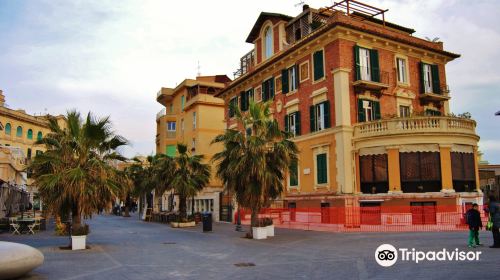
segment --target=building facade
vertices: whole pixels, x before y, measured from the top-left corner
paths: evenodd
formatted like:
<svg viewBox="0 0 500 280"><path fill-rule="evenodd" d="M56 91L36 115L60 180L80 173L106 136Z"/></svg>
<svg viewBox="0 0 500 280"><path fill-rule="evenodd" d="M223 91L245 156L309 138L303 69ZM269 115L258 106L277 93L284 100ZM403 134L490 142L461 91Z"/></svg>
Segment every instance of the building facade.
<svg viewBox="0 0 500 280"><path fill-rule="evenodd" d="M226 104L225 117L228 128L238 128L228 109L230 103L239 104L243 112L249 99L259 102L272 101L273 116L284 130L291 132L300 152L298 166L292 166L297 172L297 176L287 177L285 194L274 206L288 208L310 208L353 207L383 212L383 208L405 206L432 210L439 206L468 204L473 202L482 203L478 172L476 123L467 116L456 117L449 112L450 92L446 83L446 64L460 56L444 50L442 42L432 42L412 36L415 30L373 17L379 13L383 16L384 10L368 12L345 9L347 1L341 1L344 6L337 4L328 8L314 9L304 4L302 13L295 17L273 13L261 13L246 40L254 48L240 59L239 77L217 94Z"/></svg>
<svg viewBox="0 0 500 280"><path fill-rule="evenodd" d="M48 125L48 119L49 115L41 116L36 116L28 114L22 109L15 110L5 107L5 96L0 89L0 129L0 167L0 180L12 186L16 186L29 193L29 198L31 203L40 203L34 201L37 191L36 186L32 186L32 181L27 177L26 170L27 165L37 154L42 153L45 149L44 145L36 144L36 141L43 138L43 136L50 132ZM55 117L63 125L64 116L60 115Z"/></svg>
<svg viewBox="0 0 500 280"><path fill-rule="evenodd" d="M218 145L211 145L211 141L218 135L223 133L225 128L224 119L224 100L215 97L225 86L230 80L226 75L218 75L214 76L200 76L195 79L186 79L175 88L162 88L157 95L157 101L165 107L157 115L156 154L164 153L169 156L176 156L176 143L185 143L192 154L204 155L205 162L209 163L215 153L222 148ZM222 216L221 220L227 220L231 209L224 205L220 205L223 195L222 183L215 177L215 170L212 170L212 177L208 186L194 198L194 204L194 208L191 204L193 200L188 200L188 211L202 212L209 211L213 213L216 221ZM177 198L166 192L160 197L154 197L155 210L172 210L178 207Z"/></svg>

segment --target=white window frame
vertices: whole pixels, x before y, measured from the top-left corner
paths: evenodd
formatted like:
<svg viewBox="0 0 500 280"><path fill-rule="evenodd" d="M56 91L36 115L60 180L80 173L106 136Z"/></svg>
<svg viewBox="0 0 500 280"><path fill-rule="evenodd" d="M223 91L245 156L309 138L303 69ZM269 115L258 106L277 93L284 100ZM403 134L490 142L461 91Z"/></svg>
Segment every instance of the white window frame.
<svg viewBox="0 0 500 280"><path fill-rule="evenodd" d="M368 122L374 120L374 113L372 103L372 101L368 100L363 100L363 108L365 115L365 121Z"/></svg>
<svg viewBox="0 0 500 280"><path fill-rule="evenodd" d="M176 122L174 121L168 121L167 124L167 131L171 132L175 132L176 130ZM171 124L173 124L173 129L171 125Z"/></svg>
<svg viewBox="0 0 500 280"><path fill-rule="evenodd" d="M408 105L399 105L399 117L410 117L411 113L411 107ZM404 113L406 114L403 114L402 109L404 108L408 109L406 110L408 111ZM403 110L405 111L407 111L405 110Z"/></svg>
<svg viewBox="0 0 500 280"><path fill-rule="evenodd" d="M288 69L287 74L288 72L288 79L289 93L294 92L298 89L296 87L297 83L296 78L297 77L296 68L297 67L293 66L289 68Z"/></svg>
<svg viewBox="0 0 500 280"><path fill-rule="evenodd" d="M314 106L316 106L316 131L320 131L325 129L325 103L320 103Z"/></svg>
<svg viewBox="0 0 500 280"><path fill-rule="evenodd" d="M366 48L359 48L359 52L360 72L360 76L361 80L367 81L371 81L371 75L370 54L370 50Z"/></svg>
<svg viewBox="0 0 500 280"><path fill-rule="evenodd" d="M427 93L431 93L433 92L432 83L432 68L430 64L423 63L424 84L424 92Z"/></svg>
<svg viewBox="0 0 500 280"><path fill-rule="evenodd" d="M295 112L288 115L288 125L289 131L295 138L296 134L296 117L297 113Z"/></svg>
<svg viewBox="0 0 500 280"><path fill-rule="evenodd" d="M288 189L292 189L296 190L299 189L300 183L300 164L301 163L297 162L297 185L293 186L290 184L291 178L291 172L289 172L287 180L287 183Z"/></svg>
<svg viewBox="0 0 500 280"><path fill-rule="evenodd" d="M273 26L270 24L264 28L264 41L264 59L268 59L272 56L274 51L273 48Z"/></svg>
<svg viewBox="0 0 500 280"><path fill-rule="evenodd" d="M408 84L408 74L407 63L407 59L402 57L396 57L396 66L398 83L405 84L405 85Z"/></svg>

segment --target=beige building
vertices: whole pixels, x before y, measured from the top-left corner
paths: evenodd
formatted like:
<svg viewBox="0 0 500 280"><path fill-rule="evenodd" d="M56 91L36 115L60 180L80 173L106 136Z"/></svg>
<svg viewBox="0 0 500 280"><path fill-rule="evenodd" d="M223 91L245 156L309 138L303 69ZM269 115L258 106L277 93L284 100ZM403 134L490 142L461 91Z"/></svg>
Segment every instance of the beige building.
<svg viewBox="0 0 500 280"><path fill-rule="evenodd" d="M165 107L157 115L156 154L163 153L169 156L175 156L177 143L185 143L192 154L199 154L204 155L205 161L209 162L214 154L222 148L210 144L216 135L223 133L225 128L224 117L224 101L213 96L224 88L227 83L231 81L226 75L217 75L215 76L200 76L195 79L187 79L174 88L161 88L157 95L157 101ZM207 211L214 213L214 220L219 220L220 213L226 219L230 214L230 209L222 210L220 206L221 194L223 189L219 180L215 178L215 170L212 170L212 177L209 184L194 200L194 208L191 204L192 200L188 200L188 211L202 212ZM175 209L178 205L175 197L170 194L166 193L161 197L154 198L153 207L156 211Z"/></svg>
<svg viewBox="0 0 500 280"><path fill-rule="evenodd" d="M31 181L26 174L26 167L32 158L45 150L45 146L35 144L38 139L42 139L44 135L50 132L48 125L48 119L49 115L37 116L28 114L22 109L15 110L5 107L5 96L0 89L0 180L12 186L16 186L28 192L32 204L37 191L35 186L32 186ZM61 124L65 116L60 115L56 117Z"/></svg>

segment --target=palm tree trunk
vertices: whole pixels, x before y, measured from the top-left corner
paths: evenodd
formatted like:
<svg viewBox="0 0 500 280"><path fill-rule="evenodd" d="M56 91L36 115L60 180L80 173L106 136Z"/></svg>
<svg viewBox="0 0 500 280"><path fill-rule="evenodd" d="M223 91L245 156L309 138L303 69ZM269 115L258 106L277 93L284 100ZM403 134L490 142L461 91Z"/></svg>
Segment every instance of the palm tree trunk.
<svg viewBox="0 0 500 280"><path fill-rule="evenodd" d="M125 204L125 212L123 216L126 217L130 217L130 214L129 214L131 202L130 194L127 194Z"/></svg>
<svg viewBox="0 0 500 280"><path fill-rule="evenodd" d="M260 210L259 207L252 207L251 212L251 222L250 233L249 231L250 236L253 236L253 230L252 232L253 227L257 227L259 226L258 219L258 215Z"/></svg>
<svg viewBox="0 0 500 280"><path fill-rule="evenodd" d="M71 211L72 220L72 230L75 230L80 228L81 226L81 217L79 209L79 205L76 201L72 207L72 213Z"/></svg>
<svg viewBox="0 0 500 280"><path fill-rule="evenodd" d="M186 199L187 200L185 195L179 195L179 207L180 217L181 221L185 221L186 217L187 207Z"/></svg>

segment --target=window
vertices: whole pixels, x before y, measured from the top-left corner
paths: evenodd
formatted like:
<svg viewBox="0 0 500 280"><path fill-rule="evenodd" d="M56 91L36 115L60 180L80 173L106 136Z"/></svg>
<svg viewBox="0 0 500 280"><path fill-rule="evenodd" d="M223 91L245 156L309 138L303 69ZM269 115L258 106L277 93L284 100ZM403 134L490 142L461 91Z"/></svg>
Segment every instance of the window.
<svg viewBox="0 0 500 280"><path fill-rule="evenodd" d="M273 100L274 98L274 78L270 78L262 83L262 99L264 102L269 100Z"/></svg>
<svg viewBox="0 0 500 280"><path fill-rule="evenodd" d="M410 202L411 211L412 215L412 224L415 225L436 224L436 202Z"/></svg>
<svg viewBox="0 0 500 280"><path fill-rule="evenodd" d="M294 137L300 135L300 112L295 112L285 116L285 131L290 132Z"/></svg>
<svg viewBox="0 0 500 280"><path fill-rule="evenodd" d="M22 132L23 130L21 126L19 126L17 127L16 136L18 137L22 137L23 132Z"/></svg>
<svg viewBox="0 0 500 280"><path fill-rule="evenodd" d="M184 110L185 100L185 96L181 96L181 110Z"/></svg>
<svg viewBox="0 0 500 280"><path fill-rule="evenodd" d="M327 101L314 105L310 107L310 124L311 132L324 130L325 129L330 127L330 108L329 101Z"/></svg>
<svg viewBox="0 0 500 280"><path fill-rule="evenodd" d="M166 148L166 155L170 157L175 157L176 151L176 145L167 145Z"/></svg>
<svg viewBox="0 0 500 280"><path fill-rule="evenodd" d="M408 106L400 105L399 108L399 116L402 117L410 117L410 106Z"/></svg>
<svg viewBox="0 0 500 280"><path fill-rule="evenodd" d="M228 112L229 114L229 118L233 118L235 114L235 111L233 111L237 108L238 104L238 97L234 97L230 99L229 104L229 108Z"/></svg>
<svg viewBox="0 0 500 280"><path fill-rule="evenodd" d="M397 78L399 83L407 84L408 82L406 64L406 59L402 58L396 58L397 68Z"/></svg>
<svg viewBox="0 0 500 280"><path fill-rule="evenodd" d="M313 74L314 81L317 81L323 78L324 76L324 67L323 54L323 50L320 50L313 53L313 66L314 72L313 70L314 76Z"/></svg>
<svg viewBox="0 0 500 280"><path fill-rule="evenodd" d="M43 135L41 131L40 130L37 134L37 140L42 140L43 139Z"/></svg>
<svg viewBox="0 0 500 280"><path fill-rule="evenodd" d="M440 192L442 187L441 180L440 153L438 152L400 152L400 168L401 188L404 193L413 193L436 192Z"/></svg>
<svg viewBox="0 0 500 280"><path fill-rule="evenodd" d="M273 53L273 38L272 29L271 27L267 27L265 30L265 40L264 38L265 45L264 50L265 48L265 53L264 58L267 59L271 57Z"/></svg>
<svg viewBox="0 0 500 280"><path fill-rule="evenodd" d="M428 116L441 116L441 112L439 110L435 109L426 109L425 111L425 115Z"/></svg>
<svg viewBox="0 0 500 280"><path fill-rule="evenodd" d="M252 99L253 102L254 98L254 90L252 89L248 89L250 90L240 92L240 110L243 111L247 111L249 108L249 104Z"/></svg>
<svg viewBox="0 0 500 280"><path fill-rule="evenodd" d="M5 133L6 135L10 135L11 133L11 124L9 123L8 122L5 126Z"/></svg>
<svg viewBox="0 0 500 280"><path fill-rule="evenodd" d="M380 107L380 103L381 102L368 100L358 99L358 122L362 122L376 120L381 119Z"/></svg>
<svg viewBox="0 0 500 280"><path fill-rule="evenodd" d="M380 71L379 66L378 51L373 49L368 49L357 46L354 46L355 62L355 68L356 80L362 80L367 81L380 82Z"/></svg>
<svg viewBox="0 0 500 280"><path fill-rule="evenodd" d="M294 187L298 186L298 163L297 161L293 161L289 168L289 185L290 187Z"/></svg>
<svg viewBox="0 0 500 280"><path fill-rule="evenodd" d="M432 65L424 63L420 63L421 89L422 93L430 93L439 94L441 93L439 75L439 70L437 65Z"/></svg>
<svg viewBox="0 0 500 280"><path fill-rule="evenodd" d="M197 124L196 117L196 112L193 112L193 121L192 122L193 130L196 129L196 122Z"/></svg>
<svg viewBox="0 0 500 280"><path fill-rule="evenodd" d="M39 150L36 150L35 156L36 155L37 156L43 154L43 152Z"/></svg>
<svg viewBox="0 0 500 280"><path fill-rule="evenodd" d="M27 138L31 140L33 139L33 130L32 129L28 129L27 134Z"/></svg>
<svg viewBox="0 0 500 280"><path fill-rule="evenodd" d="M184 119L181 119L181 131L183 132L185 127L184 126Z"/></svg>
<svg viewBox="0 0 500 280"><path fill-rule="evenodd" d="M389 191L388 178L388 163L387 154L379 154L375 155L368 155L360 156L359 158L360 180L361 192L367 194L386 193Z"/></svg>
<svg viewBox="0 0 500 280"><path fill-rule="evenodd" d="M299 85L299 79L298 75L299 71L298 69L298 65L295 65L287 69L282 70L282 93L286 94L287 93L292 92L297 90Z"/></svg>
<svg viewBox="0 0 500 280"><path fill-rule="evenodd" d="M27 157L28 161L30 158L31 160L32 152L31 148L28 148L27 151Z"/></svg>
<svg viewBox="0 0 500 280"><path fill-rule="evenodd" d="M176 131L176 122L174 121L171 121L167 122L167 131Z"/></svg>
<svg viewBox="0 0 500 280"><path fill-rule="evenodd" d="M321 154L317 154L316 157L316 178L317 184L325 184L328 182L327 173L327 156L326 152Z"/></svg>
<svg viewBox="0 0 500 280"><path fill-rule="evenodd" d="M476 182L474 157L474 153L469 153L451 152L452 177L453 183L453 187L456 192L471 192L476 190Z"/></svg>

